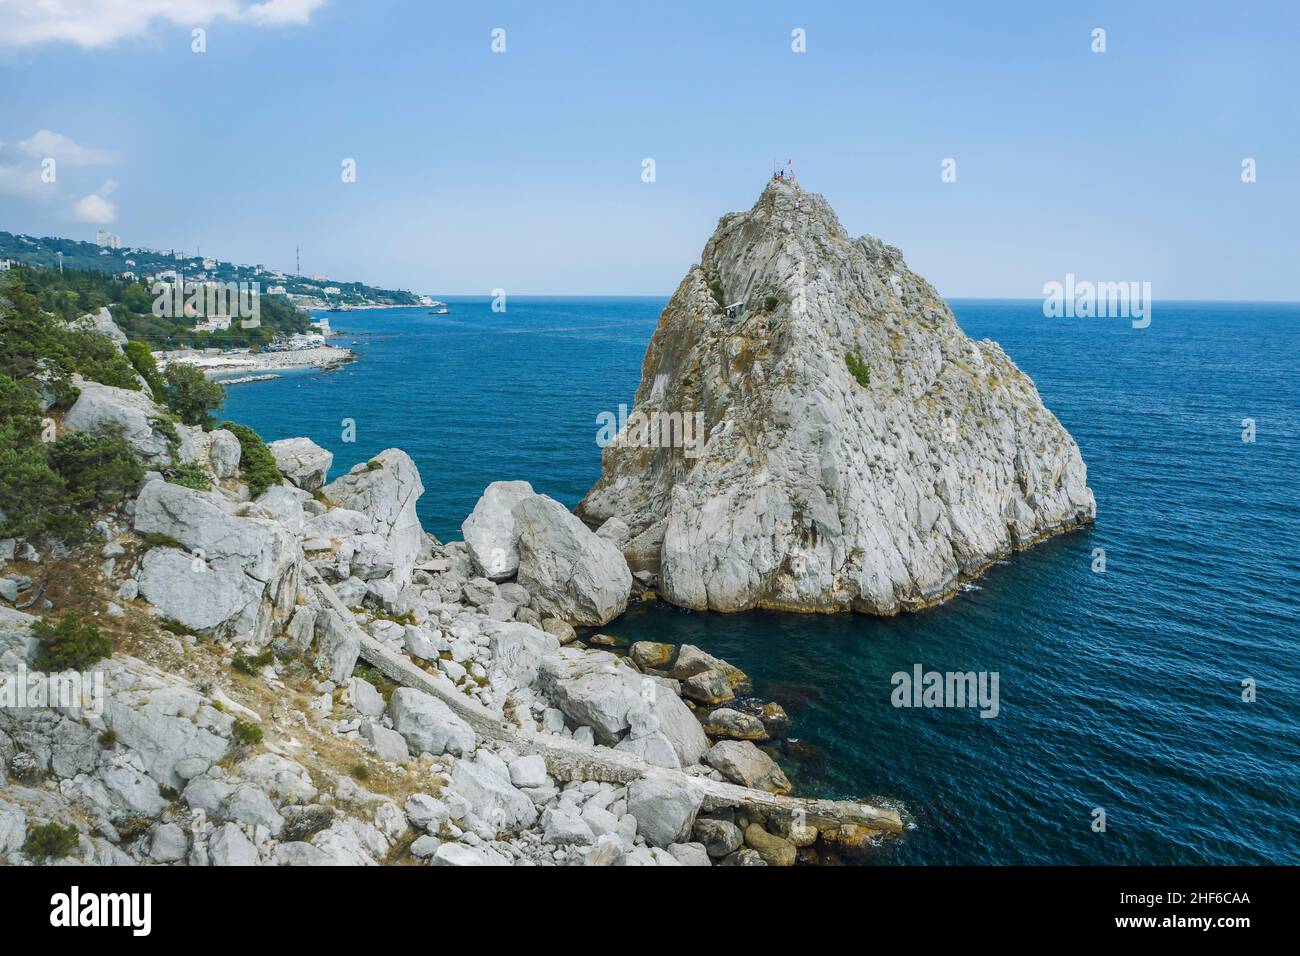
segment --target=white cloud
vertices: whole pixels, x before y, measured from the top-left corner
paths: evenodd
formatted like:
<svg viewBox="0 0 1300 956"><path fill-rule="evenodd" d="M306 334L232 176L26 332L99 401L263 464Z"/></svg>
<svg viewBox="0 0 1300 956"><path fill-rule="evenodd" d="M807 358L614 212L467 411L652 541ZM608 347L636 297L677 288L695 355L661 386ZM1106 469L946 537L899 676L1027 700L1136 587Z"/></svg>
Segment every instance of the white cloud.
<svg viewBox="0 0 1300 956"><path fill-rule="evenodd" d="M38 168L31 166L25 166L14 164L0 163L0 193L4 193L39 198L43 192L48 190L48 185L41 182Z"/></svg>
<svg viewBox="0 0 1300 956"><path fill-rule="evenodd" d="M251 4L244 11L243 18L255 23L269 25L292 24L304 24L308 22L311 15L317 8L323 5L324 0L264 0L264 2Z"/></svg>
<svg viewBox="0 0 1300 956"><path fill-rule="evenodd" d="M50 42L70 42L87 49L105 46L123 38L145 34L156 19L183 26L205 25L219 18L262 25L302 24L307 22L314 11L324 4L325 0L266 0L252 4L244 0L40 0L0 0L0 45L24 46Z"/></svg>
<svg viewBox="0 0 1300 956"><path fill-rule="evenodd" d="M109 179L97 192L90 194L75 202L71 210L73 218L82 222L98 224L109 224L115 222L117 217L117 205L106 198L116 189L118 183Z"/></svg>
<svg viewBox="0 0 1300 956"><path fill-rule="evenodd" d="M42 183L39 162L33 162L18 154L19 150L0 141L0 193L4 193L39 198L50 191L50 184Z"/></svg>
<svg viewBox="0 0 1300 956"><path fill-rule="evenodd" d="M44 129L38 131L28 139L20 141L17 145L22 152L38 162L47 158L54 158L60 166L79 166L104 165L112 162L112 158L108 152L97 148L81 146L63 134Z"/></svg>
<svg viewBox="0 0 1300 956"><path fill-rule="evenodd" d="M10 144L0 142L0 193L46 200L59 198L58 183L63 182L63 170L109 164L114 160L107 151L78 144L68 136L43 128L26 139ZM58 178L54 181L46 181L44 174L47 160L55 160L50 169Z"/></svg>

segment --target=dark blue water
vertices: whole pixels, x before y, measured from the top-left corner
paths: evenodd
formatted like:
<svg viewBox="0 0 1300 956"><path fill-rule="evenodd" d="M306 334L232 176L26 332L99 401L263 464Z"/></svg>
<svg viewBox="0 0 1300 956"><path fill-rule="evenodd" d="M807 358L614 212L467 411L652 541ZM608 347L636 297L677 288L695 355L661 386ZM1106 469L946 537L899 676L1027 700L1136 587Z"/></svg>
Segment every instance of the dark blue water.
<svg viewBox="0 0 1300 956"><path fill-rule="evenodd" d="M1037 301L956 301L951 304L966 332L996 339L1035 381L1045 401L1079 442L1098 501L1097 526L1014 557L943 607L892 619L697 614L660 607L635 609L606 630L626 637L697 643L751 672L759 695L785 703L798 739L783 760L801 791L830 796L891 796L904 802L916 829L877 855L881 863L1300 863L1300 480L1300 305L1157 303L1150 328L1135 331L1126 320L1044 319ZM226 412L272 438L306 434L336 452L336 473L390 445L412 453L427 485L420 512L429 531L450 539L488 481L519 478L573 506L599 473L596 415L632 398L662 299L513 299L506 314L491 313L486 300L454 300L450 316L434 317L419 309L331 316L363 359L333 374L307 373L232 388ZM1001 713L982 720L974 710L893 708L890 676L919 663L933 670L998 671ZM344 418L356 420L356 443L339 441ZM1094 548L1106 549L1106 573L1091 571ZM1240 699L1245 677L1258 683L1255 703ZM1242 442L1243 418L1256 421L1257 441ZM1094 808L1106 812L1106 832L1092 831Z"/></svg>

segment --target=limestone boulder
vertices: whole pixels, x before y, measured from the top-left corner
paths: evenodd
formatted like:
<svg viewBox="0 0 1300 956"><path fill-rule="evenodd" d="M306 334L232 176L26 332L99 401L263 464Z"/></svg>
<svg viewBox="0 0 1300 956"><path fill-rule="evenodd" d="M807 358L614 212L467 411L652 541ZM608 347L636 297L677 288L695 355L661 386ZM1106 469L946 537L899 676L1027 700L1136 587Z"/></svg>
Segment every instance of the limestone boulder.
<svg viewBox="0 0 1300 956"><path fill-rule="evenodd" d="M631 573L619 548L608 540L597 535L558 502L544 495L523 498L513 509L519 554L518 582L529 591L534 607L547 617L555 617L575 626L599 626L607 623L625 611L632 584Z"/></svg>
<svg viewBox="0 0 1300 956"><path fill-rule="evenodd" d="M699 762L708 746L707 739L699 723L683 702L654 679L636 672L633 668L608 652L563 647L542 660L538 674L537 687L574 723L592 728L597 742L611 746L636 725L644 730L638 737L659 731L669 740L681 765L688 766Z"/></svg>
<svg viewBox="0 0 1300 956"><path fill-rule="evenodd" d="M134 530L141 535L158 535L175 542L190 551L189 567L183 567L179 554L173 552L154 559L140 579L140 594L172 618L173 611L184 612L192 599L185 595L164 593L166 585L188 580L199 588L202 601L194 607L197 614L214 614L221 607L237 604L236 613L214 624L210 622L195 628L208 631L223 625L242 638L261 644L267 643L276 624L292 614L297 591L298 538L276 520L257 516L242 517L226 511L221 497L158 480L147 483L136 500ZM199 575L219 572L222 578L199 582Z"/></svg>
<svg viewBox="0 0 1300 956"><path fill-rule="evenodd" d="M459 760L453 765L450 784L453 792L469 803L474 815L496 829L503 831L530 826L537 820L538 812L532 800L510 782L508 768L496 766L484 761Z"/></svg>
<svg viewBox="0 0 1300 956"><path fill-rule="evenodd" d="M212 633L229 623L250 629L255 626L264 586L239 571L214 567L190 553L169 547L158 547L146 552L138 581L139 595L155 607L160 615L198 633Z"/></svg>
<svg viewBox="0 0 1300 956"><path fill-rule="evenodd" d="M107 307L102 307L95 312L84 315L77 323L80 327L103 335L120 348L127 344L128 338L115 322L110 311Z"/></svg>
<svg viewBox="0 0 1300 956"><path fill-rule="evenodd" d="M531 625L520 622L492 622L484 628L489 635L489 647L492 659L489 675L494 685L517 687L529 687L536 681L544 658L559 651L560 644L557 638Z"/></svg>
<svg viewBox="0 0 1300 956"><path fill-rule="evenodd" d="M712 746L704 757L705 762L716 769L728 779L743 786L779 794L789 793L792 789L791 784L775 761L749 741L722 740Z"/></svg>
<svg viewBox="0 0 1300 956"><path fill-rule="evenodd" d="M313 492L323 487L333 460L333 454L306 437L300 437L272 441L268 446L282 474L296 486L306 491Z"/></svg>
<svg viewBox="0 0 1300 956"><path fill-rule="evenodd" d="M752 823L743 831L746 844L757 852L764 862L770 866L793 866L797 858L797 849L793 843L779 836L770 833L757 823Z"/></svg>
<svg viewBox="0 0 1300 956"><path fill-rule="evenodd" d="M402 735L414 755L426 752L436 756L447 752L458 756L474 749L475 737L473 730L442 701L419 690L404 687L394 690L387 709L395 731Z"/></svg>
<svg viewBox="0 0 1300 956"><path fill-rule="evenodd" d="M494 581L505 581L518 572L519 556L513 509L520 501L536 493L527 481L497 481L488 486L470 514L462 524L462 533L477 572Z"/></svg>
<svg viewBox="0 0 1300 956"><path fill-rule="evenodd" d="M366 463L358 464L347 474L326 486L323 490L327 498L339 507L363 513L373 521L375 532L386 539L391 550L393 563L391 577L400 587L408 583L422 544L424 534L416 510L416 504L424 489L417 468L409 456L399 449L387 449Z"/></svg>
<svg viewBox="0 0 1300 956"><path fill-rule="evenodd" d="M225 429L214 429L210 434L208 457L213 472L218 479L234 478L238 475L242 452L238 438L231 432Z"/></svg>
<svg viewBox="0 0 1300 956"><path fill-rule="evenodd" d="M650 845L663 848L687 841L702 801L702 793L697 786L647 777L634 781L627 788L627 811L637 820L637 832Z"/></svg>
<svg viewBox="0 0 1300 956"><path fill-rule="evenodd" d="M134 391L101 384L78 378L75 383L81 392L76 401L64 416L63 423L67 428L79 431L92 431L106 430L120 432L144 465L157 467L172 464L172 448L167 436L156 425L166 414L142 391Z"/></svg>

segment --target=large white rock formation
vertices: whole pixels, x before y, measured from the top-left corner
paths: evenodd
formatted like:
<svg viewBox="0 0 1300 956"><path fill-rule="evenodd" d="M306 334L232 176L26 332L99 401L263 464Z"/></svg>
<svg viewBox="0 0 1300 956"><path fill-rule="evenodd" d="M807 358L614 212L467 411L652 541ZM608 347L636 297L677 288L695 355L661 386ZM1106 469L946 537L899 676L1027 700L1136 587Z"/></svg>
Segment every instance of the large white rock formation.
<svg viewBox="0 0 1300 956"><path fill-rule="evenodd" d="M85 431L107 430L120 432L132 449L147 466L167 465L172 462L173 454L168 438L158 424L166 414L144 392L114 387L78 378L74 382L79 389L79 396L64 417L64 426L70 429Z"/></svg>
<svg viewBox="0 0 1300 956"><path fill-rule="evenodd" d="M685 607L731 611L757 607L810 611L855 610L884 614L933 604L999 556L1093 520L1096 506L1077 445L1042 402L1033 383L993 341L971 341L932 286L905 267L900 251L872 237L850 238L823 197L774 180L749 212L726 215L663 312L649 347L630 424L602 454L602 475L577 512L592 525L617 516L631 528L624 552L634 570L658 572L663 597ZM704 438L675 426L695 423L703 415Z"/></svg>
<svg viewBox="0 0 1300 956"><path fill-rule="evenodd" d="M272 441L268 446L282 474L295 485L307 491L314 491L324 486L334 455L308 438L297 437Z"/></svg>
<svg viewBox="0 0 1300 956"><path fill-rule="evenodd" d="M168 547L155 548L145 558L139 583L140 593L169 617L200 632L222 629L243 639L263 643L270 639L273 622L286 619L293 609L298 587L297 563L300 553L297 538L280 523L269 518L236 516L227 510L228 504L217 494L197 491L158 480L147 483L136 501L134 527L138 534L154 535L185 548L189 553Z"/></svg>

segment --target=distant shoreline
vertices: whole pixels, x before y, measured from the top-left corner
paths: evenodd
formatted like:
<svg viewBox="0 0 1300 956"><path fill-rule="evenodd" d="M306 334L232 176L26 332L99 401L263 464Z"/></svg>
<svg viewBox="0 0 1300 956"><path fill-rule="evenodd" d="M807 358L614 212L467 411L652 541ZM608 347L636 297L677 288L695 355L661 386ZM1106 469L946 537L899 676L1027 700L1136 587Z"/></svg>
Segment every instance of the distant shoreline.
<svg viewBox="0 0 1300 956"><path fill-rule="evenodd" d="M199 353L170 359L164 365L173 362L192 365L198 368L208 377L233 373L248 373L231 384L264 380L265 374L282 370L302 368L316 368L325 370L351 363L359 357L350 349L334 346L320 346L313 348L279 352L204 354Z"/></svg>

